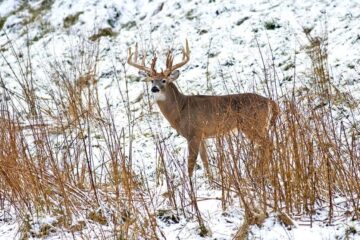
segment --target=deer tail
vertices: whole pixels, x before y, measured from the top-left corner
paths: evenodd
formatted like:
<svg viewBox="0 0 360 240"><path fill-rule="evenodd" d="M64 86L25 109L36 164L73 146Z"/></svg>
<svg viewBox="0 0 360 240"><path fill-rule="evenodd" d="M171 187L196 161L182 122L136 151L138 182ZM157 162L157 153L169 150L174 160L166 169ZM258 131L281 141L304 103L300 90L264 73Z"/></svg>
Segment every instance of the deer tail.
<svg viewBox="0 0 360 240"><path fill-rule="evenodd" d="M275 101L271 100L270 102L271 106L271 115L270 126L274 126L277 118L278 118L278 117L280 113L280 109L278 105Z"/></svg>

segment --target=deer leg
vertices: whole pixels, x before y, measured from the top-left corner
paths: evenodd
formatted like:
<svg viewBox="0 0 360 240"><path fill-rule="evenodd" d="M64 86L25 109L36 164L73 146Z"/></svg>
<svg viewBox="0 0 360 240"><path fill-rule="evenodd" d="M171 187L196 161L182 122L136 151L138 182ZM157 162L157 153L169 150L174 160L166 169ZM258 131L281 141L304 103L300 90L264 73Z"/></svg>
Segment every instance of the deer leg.
<svg viewBox="0 0 360 240"><path fill-rule="evenodd" d="M272 140L271 142L268 136L264 136L266 137L261 138L259 143L261 152L264 158L269 162L272 156Z"/></svg>
<svg viewBox="0 0 360 240"><path fill-rule="evenodd" d="M255 140L259 147L260 161L260 167L261 165L263 169L269 170L270 162L271 162L272 154L273 147L272 142L267 135L263 135L265 136L260 136Z"/></svg>
<svg viewBox="0 0 360 240"><path fill-rule="evenodd" d="M205 140L202 140L200 144L200 156L204 166L206 173L206 174L210 181L214 178L213 177L210 168L209 164L208 157L206 150L206 145Z"/></svg>
<svg viewBox="0 0 360 240"><path fill-rule="evenodd" d="M271 162L272 154L272 141L271 141L265 128L255 129L248 129L243 131L246 137L250 140L252 144L255 144L255 151L256 149L258 156L258 160L255 168L257 172L259 170L262 176L264 174L260 171L266 172L269 170L269 163Z"/></svg>
<svg viewBox="0 0 360 240"><path fill-rule="evenodd" d="M188 141L188 153L189 151L188 160L188 173L190 178L191 178L193 173L196 162L197 157L199 152L200 142L201 142L199 138L194 137L189 140Z"/></svg>

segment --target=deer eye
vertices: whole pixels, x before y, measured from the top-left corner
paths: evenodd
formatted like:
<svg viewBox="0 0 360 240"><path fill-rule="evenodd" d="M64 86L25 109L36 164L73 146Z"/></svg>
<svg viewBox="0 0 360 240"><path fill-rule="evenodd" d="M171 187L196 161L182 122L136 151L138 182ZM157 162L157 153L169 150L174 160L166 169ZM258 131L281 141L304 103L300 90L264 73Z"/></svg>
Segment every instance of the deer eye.
<svg viewBox="0 0 360 240"><path fill-rule="evenodd" d="M162 80L162 83L166 83L166 80Z"/></svg>

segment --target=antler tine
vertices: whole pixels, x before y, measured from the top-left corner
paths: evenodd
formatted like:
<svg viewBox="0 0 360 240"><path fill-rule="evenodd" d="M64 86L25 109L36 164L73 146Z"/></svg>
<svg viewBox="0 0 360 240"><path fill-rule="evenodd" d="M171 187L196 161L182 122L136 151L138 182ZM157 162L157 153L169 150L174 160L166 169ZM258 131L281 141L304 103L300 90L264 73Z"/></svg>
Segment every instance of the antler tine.
<svg viewBox="0 0 360 240"><path fill-rule="evenodd" d="M155 54L154 57L152 60L151 66L151 70L153 74L156 74L156 69L155 69L157 58L157 57Z"/></svg>
<svg viewBox="0 0 360 240"><path fill-rule="evenodd" d="M190 52L187 38L186 40L186 46L182 48L184 49L182 49L183 55L183 61L185 57L187 54L188 56L189 57Z"/></svg>
<svg viewBox="0 0 360 240"><path fill-rule="evenodd" d="M154 74L154 72L156 73L155 69L153 68L149 68L145 66L145 59L146 55L144 54L142 62L142 65L141 65L137 63L138 53L138 45L136 42L135 48L135 52L133 53L132 54L131 47L129 47L128 52L128 58L127 63L132 66L139 69L144 71L150 74ZM133 56L134 54L134 61L132 61Z"/></svg>
<svg viewBox="0 0 360 240"><path fill-rule="evenodd" d="M146 51L143 51L142 65L145 66L146 56Z"/></svg>
<svg viewBox="0 0 360 240"><path fill-rule="evenodd" d="M169 49L166 55L166 67L165 71L162 71L162 73L166 76L170 75L172 71L172 67L173 59L172 51Z"/></svg>
<svg viewBox="0 0 360 240"><path fill-rule="evenodd" d="M173 60L174 58L172 54L172 52L169 48L166 59L166 67L167 69L171 69L172 67Z"/></svg>
<svg viewBox="0 0 360 240"><path fill-rule="evenodd" d="M172 72L178 68L182 67L184 65L189 61L190 57L190 51L187 39L186 40L185 47L182 48L183 57L182 58L182 62L178 63L179 64L172 65L173 63L174 57L171 50L168 51L166 59L166 70L164 71L163 72L165 76L169 76Z"/></svg>
<svg viewBox="0 0 360 240"><path fill-rule="evenodd" d="M169 59L170 51L169 49L166 55L166 68L170 67L169 66Z"/></svg>
<svg viewBox="0 0 360 240"><path fill-rule="evenodd" d="M186 38L186 43L182 50L183 54L182 62L179 63L174 65L173 67L172 65L172 71L173 71L181 67L187 63L189 61L190 57L190 51L188 43L188 41Z"/></svg>

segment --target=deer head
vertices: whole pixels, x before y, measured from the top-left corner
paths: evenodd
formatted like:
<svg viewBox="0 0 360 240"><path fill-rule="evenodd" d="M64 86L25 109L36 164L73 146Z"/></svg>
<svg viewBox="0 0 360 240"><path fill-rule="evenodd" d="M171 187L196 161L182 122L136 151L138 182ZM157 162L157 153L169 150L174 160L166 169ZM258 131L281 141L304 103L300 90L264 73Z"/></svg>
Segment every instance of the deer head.
<svg viewBox="0 0 360 240"><path fill-rule="evenodd" d="M190 52L188 42L186 39L186 43L182 50L183 58L182 56L182 61L174 65L173 63L174 59L173 51L169 50L166 56L165 70L157 71L156 68L157 56L155 55L152 60L149 68L145 66L146 55L144 52L141 64L137 62L138 56L138 44L135 45L135 53L132 52L131 48L129 48L128 60L128 64L140 70L139 73L142 77L145 77L145 81L152 81L152 86L151 91L154 95L156 101L164 101L166 97L165 93L169 84L175 80L179 77L180 73L177 69L185 65L189 61L190 57Z"/></svg>

